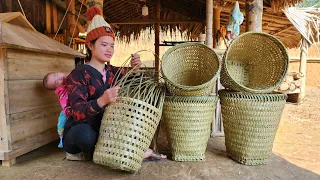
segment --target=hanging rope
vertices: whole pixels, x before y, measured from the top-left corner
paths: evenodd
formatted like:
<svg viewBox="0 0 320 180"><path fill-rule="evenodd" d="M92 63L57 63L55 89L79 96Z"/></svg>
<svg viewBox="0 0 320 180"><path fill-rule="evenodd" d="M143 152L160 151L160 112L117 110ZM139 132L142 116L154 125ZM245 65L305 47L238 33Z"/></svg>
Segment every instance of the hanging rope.
<svg viewBox="0 0 320 180"><path fill-rule="evenodd" d="M70 43L69 44L69 48L71 44L72 43L75 31L77 27L77 25L80 15L84 1L85 0L82 0L79 12L77 18L76 22L75 27L72 34Z"/></svg>
<svg viewBox="0 0 320 180"><path fill-rule="evenodd" d="M18 0L19 5L24 16L26 19L26 16L24 12L23 8L20 2L20 0Z"/></svg>
<svg viewBox="0 0 320 180"><path fill-rule="evenodd" d="M73 0L71 0L68 6L68 8L67 8L63 18L56 33L53 39L55 39L61 27L62 23L63 23L67 13L68 13L70 6Z"/></svg>

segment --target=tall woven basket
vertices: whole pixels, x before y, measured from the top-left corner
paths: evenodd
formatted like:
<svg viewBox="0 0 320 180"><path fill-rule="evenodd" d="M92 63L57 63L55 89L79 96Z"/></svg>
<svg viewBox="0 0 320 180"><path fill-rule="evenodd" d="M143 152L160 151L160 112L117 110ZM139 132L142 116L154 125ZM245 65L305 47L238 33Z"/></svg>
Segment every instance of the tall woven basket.
<svg viewBox="0 0 320 180"><path fill-rule="evenodd" d="M289 58L286 50L282 43L274 37L265 33L253 32L247 32L236 38L230 45L224 57L221 74L221 82L223 86L229 89L254 93L269 93L271 92L280 86L287 72L288 68Z"/></svg>
<svg viewBox="0 0 320 180"><path fill-rule="evenodd" d="M200 161L205 160L205 152L210 134L210 126L213 119L217 101L219 97L215 96L200 96L196 97L178 96L173 96L169 97L166 97L163 108L163 117L165 128L166 128L170 146L172 150L173 160L178 161Z"/></svg>
<svg viewBox="0 0 320 180"><path fill-rule="evenodd" d="M119 94L120 98L106 107L101 123L98 141L97 141L93 157L95 163L110 167L115 169L119 169L132 172L136 172L140 169L144 154L149 146L159 124L162 113L162 109L164 101L164 89L153 83L153 81L140 75L137 79L125 79L124 86L120 87Z"/></svg>
<svg viewBox="0 0 320 180"><path fill-rule="evenodd" d="M170 92L176 95L188 96L192 96L209 95L211 92L215 82L219 76L220 70L220 63L219 58L216 53L205 45L198 43L185 43L173 47L166 51L162 58L161 69L162 73L165 78L167 86Z"/></svg>
<svg viewBox="0 0 320 180"><path fill-rule="evenodd" d="M241 92L237 92L225 90L220 90L219 94L221 101L221 105L225 138L225 142L228 156L235 161L242 164L249 165L267 164L273 145L273 143L276 133L286 101L286 94L250 94Z"/></svg>

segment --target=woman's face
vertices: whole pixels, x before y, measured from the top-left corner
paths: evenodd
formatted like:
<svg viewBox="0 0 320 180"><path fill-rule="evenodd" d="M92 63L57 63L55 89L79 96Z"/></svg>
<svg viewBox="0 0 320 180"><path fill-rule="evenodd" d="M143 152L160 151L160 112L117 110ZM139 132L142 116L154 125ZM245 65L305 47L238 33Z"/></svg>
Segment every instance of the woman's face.
<svg viewBox="0 0 320 180"><path fill-rule="evenodd" d="M108 36L103 36L99 38L98 38L96 42L95 43L90 45L91 47L92 54L92 58L97 60L100 62L110 62L110 60L112 57L114 53L114 41L112 37Z"/></svg>

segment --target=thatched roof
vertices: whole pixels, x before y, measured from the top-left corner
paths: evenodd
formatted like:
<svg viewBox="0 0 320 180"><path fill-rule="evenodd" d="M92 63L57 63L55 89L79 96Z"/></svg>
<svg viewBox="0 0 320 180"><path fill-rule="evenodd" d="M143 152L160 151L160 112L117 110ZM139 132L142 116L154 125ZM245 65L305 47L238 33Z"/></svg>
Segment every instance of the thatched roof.
<svg viewBox="0 0 320 180"><path fill-rule="evenodd" d="M298 8L293 7L289 8L285 8L284 12L288 18L300 33L303 37L305 39L306 39L309 44L314 44L320 41L320 9L316 8Z"/></svg>
<svg viewBox="0 0 320 180"><path fill-rule="evenodd" d="M142 4L137 0L104 0L104 14L107 21L112 24L120 39L127 41L129 41L133 38L139 38L141 30L153 29L153 24L155 20L155 0L146 0L146 4L149 9L149 15L145 17L141 15L141 10ZM206 0L190 0L186 1L168 0L161 0L161 29L164 31L175 31L176 29L181 32L187 32L189 38L193 39L205 30L206 12ZM273 35L279 39L289 48L298 46L301 36L297 30L287 18L283 12L284 7L294 5L302 0L264 0L263 25L263 31ZM222 7L221 18L221 26L227 26L230 11L236 1L230 0L221 0ZM241 11L245 14L245 0L239 0ZM244 21L241 27L241 31L244 32L245 28L245 23ZM77 9L79 9L80 5L79 0L78 2ZM83 14L85 9L84 7Z"/></svg>

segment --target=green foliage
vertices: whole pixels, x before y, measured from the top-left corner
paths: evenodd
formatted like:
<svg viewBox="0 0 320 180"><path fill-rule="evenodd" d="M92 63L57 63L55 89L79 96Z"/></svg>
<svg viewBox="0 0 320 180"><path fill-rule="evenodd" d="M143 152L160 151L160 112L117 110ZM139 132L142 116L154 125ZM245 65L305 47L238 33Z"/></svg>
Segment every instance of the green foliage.
<svg viewBox="0 0 320 180"><path fill-rule="evenodd" d="M305 0L300 3L298 3L296 7L303 8L311 7L320 8L320 0Z"/></svg>

